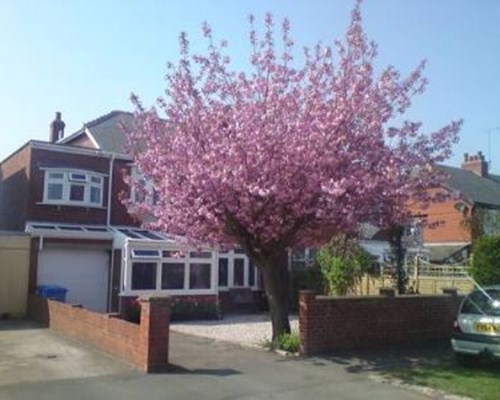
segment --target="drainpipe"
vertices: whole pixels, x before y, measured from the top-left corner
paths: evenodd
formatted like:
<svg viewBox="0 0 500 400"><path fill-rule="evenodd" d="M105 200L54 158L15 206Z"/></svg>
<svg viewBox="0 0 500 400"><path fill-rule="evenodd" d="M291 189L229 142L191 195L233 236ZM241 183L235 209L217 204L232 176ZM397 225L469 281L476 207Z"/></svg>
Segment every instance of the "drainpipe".
<svg viewBox="0 0 500 400"><path fill-rule="evenodd" d="M115 154L112 154L109 165L108 186L108 191L106 223L107 227L110 227L111 223L112 194L113 174L113 170L115 158ZM110 271L108 293L108 300L107 311L109 312L111 311L113 291L114 275L114 247L112 244L110 262L111 262Z"/></svg>
<svg viewBox="0 0 500 400"><path fill-rule="evenodd" d="M113 287L114 279L114 260L115 258L114 253L114 249L113 244L111 249L110 264L111 262L110 271L108 293L108 297L107 312L112 312Z"/></svg>
<svg viewBox="0 0 500 400"><path fill-rule="evenodd" d="M107 202L108 200L107 209L107 216L106 223L108 227L110 226L111 218L111 205L112 195L113 173L113 169L115 158L115 157L114 153L111 157L109 165L108 192L108 197Z"/></svg>

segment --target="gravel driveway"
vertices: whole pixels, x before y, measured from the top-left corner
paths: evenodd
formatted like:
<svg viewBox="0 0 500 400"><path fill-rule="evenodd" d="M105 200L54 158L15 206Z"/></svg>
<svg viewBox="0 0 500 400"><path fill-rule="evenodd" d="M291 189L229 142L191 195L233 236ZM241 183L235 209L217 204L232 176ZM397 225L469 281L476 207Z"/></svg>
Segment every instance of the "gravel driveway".
<svg viewBox="0 0 500 400"><path fill-rule="evenodd" d="M227 315L221 320L202 321L172 322L170 326L171 330L184 333L209 338L219 341L223 341L235 343L247 347L262 347L263 343L271 339L272 331L271 323L267 314L246 314L244 315ZM292 331L298 331L298 320L297 316L290 316L290 322Z"/></svg>

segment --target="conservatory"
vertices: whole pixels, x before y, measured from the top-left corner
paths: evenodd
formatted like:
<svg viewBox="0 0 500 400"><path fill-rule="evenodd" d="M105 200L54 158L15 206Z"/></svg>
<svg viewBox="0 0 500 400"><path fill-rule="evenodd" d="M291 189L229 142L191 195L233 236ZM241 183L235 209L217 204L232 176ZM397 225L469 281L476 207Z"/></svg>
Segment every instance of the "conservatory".
<svg viewBox="0 0 500 400"><path fill-rule="evenodd" d="M134 227L58 224L32 222L28 224L26 231L37 240L38 254L38 284L57 284L66 287L71 301L80 303L93 309L103 311L114 309L116 297L132 297L151 294L165 294L173 296L217 296L222 293L240 289L259 290L259 275L256 268L241 250L233 250L224 252L205 247L195 249L188 246L182 238L172 238L158 232Z"/></svg>

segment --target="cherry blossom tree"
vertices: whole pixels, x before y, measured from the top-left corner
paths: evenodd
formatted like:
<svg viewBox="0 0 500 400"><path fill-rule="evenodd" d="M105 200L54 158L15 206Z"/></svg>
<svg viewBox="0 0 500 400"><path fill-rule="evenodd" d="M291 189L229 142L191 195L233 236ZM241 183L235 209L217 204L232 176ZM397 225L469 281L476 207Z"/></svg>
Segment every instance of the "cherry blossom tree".
<svg viewBox="0 0 500 400"><path fill-rule="evenodd" d="M451 145L457 141L461 121L455 121L433 133L421 134L421 123L405 120L404 115L414 96L423 92L427 82L423 76L424 62L406 77L402 77L392 65L376 73L374 66L378 46L367 39L362 29L360 3L356 1L345 37L331 47L320 43L313 48L305 48L302 57L295 58L288 19L283 21L280 35L276 34L273 18L266 14L264 34L260 38L250 17L250 67L248 71L231 70L231 60L226 54L226 41L216 42L209 24L203 24L203 34L207 42L207 51L203 54L191 54L187 34L180 34L180 58L178 63L168 65L165 97L159 100L156 108L145 109L134 94L132 99L136 107L134 128L128 130L129 146L138 167L154 184L158 200L154 206L149 203L135 205L141 212L155 216L154 226L168 233L185 237L190 243L241 247L260 269L269 301L274 341L280 333L289 332L287 250L299 246L324 244L335 232L351 233L357 231L360 222L369 222L382 227L404 221L409 215L408 202L416 201L424 203L436 200L426 189L440 185L445 178L431 167L451 156Z"/></svg>

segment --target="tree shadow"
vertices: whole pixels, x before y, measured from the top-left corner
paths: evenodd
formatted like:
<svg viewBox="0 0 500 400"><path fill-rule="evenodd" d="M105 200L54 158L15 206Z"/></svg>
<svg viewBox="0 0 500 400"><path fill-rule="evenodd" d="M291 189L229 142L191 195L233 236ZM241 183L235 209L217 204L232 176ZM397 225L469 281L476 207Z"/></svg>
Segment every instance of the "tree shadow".
<svg viewBox="0 0 500 400"><path fill-rule="evenodd" d="M316 366L327 366L332 363L344 366L346 371L351 373L374 372L380 372L398 369L437 365L454 360L449 341L433 341L407 345L400 345L384 346L375 348L350 350L342 350L326 354L305 359L304 361Z"/></svg>
<svg viewBox="0 0 500 400"><path fill-rule="evenodd" d="M170 364L165 370L156 372L154 373L161 374L166 373L171 374L198 375L213 376L220 377L224 377L243 374L242 372L231 368L200 368L190 369L174 364Z"/></svg>

